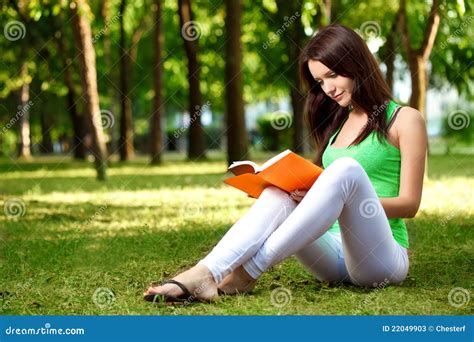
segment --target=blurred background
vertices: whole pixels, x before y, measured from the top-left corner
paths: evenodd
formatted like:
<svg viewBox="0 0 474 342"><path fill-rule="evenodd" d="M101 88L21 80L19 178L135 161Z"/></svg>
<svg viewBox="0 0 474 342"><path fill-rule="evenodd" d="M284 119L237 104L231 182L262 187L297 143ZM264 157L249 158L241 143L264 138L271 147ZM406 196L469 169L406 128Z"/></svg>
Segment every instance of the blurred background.
<svg viewBox="0 0 474 342"><path fill-rule="evenodd" d="M302 47L323 25L334 22L342 23L354 29L363 37L378 60L396 100L421 110L426 119L430 141L430 153L447 154L455 152L472 153L473 126L472 122L474 31L472 5L469 1L347 1L343 0L289 1L279 0L245 1L146 0L3 1L1 7L2 34L0 38L0 153L3 157L28 159L48 155L61 155L79 160L96 159L96 165L105 175L106 159L126 162L138 155L146 156L157 165L166 153L179 153L192 160L204 159L210 150L222 152L229 161L251 157L250 151L278 151L288 147L301 153L311 151L311 142L305 129L303 113L304 93L299 83L297 58Z"/></svg>

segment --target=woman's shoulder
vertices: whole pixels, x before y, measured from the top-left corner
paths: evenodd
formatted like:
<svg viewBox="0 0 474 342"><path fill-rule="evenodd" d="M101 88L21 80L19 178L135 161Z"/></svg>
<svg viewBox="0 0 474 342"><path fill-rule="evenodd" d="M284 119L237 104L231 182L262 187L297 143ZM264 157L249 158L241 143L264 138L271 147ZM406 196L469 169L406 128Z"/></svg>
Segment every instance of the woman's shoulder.
<svg viewBox="0 0 474 342"><path fill-rule="evenodd" d="M398 112L397 117L394 123L395 127L403 128L404 129L412 127L425 127L425 120L421 112L414 108L407 106L402 106Z"/></svg>
<svg viewBox="0 0 474 342"><path fill-rule="evenodd" d="M409 145L421 137L426 136L426 128L425 121L422 114L414 108L407 106L402 106L399 110L391 128L389 132L389 140L395 147L400 148L402 140L410 143L407 145ZM404 144L405 146L408 144Z"/></svg>

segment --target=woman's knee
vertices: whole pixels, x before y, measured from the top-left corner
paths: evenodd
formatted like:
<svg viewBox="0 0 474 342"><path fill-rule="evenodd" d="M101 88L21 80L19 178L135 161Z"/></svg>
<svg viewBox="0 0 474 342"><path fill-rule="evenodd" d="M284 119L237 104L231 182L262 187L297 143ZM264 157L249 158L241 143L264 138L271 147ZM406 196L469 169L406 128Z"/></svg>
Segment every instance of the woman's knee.
<svg viewBox="0 0 474 342"><path fill-rule="evenodd" d="M286 201L291 198L288 193L274 186L269 186L264 189L264 190L260 196L259 199L274 199L279 200Z"/></svg>
<svg viewBox="0 0 474 342"><path fill-rule="evenodd" d="M334 161L325 171L329 173L334 179L341 180L345 179L358 180L361 178L367 177L366 172L358 161L352 158L348 157L343 157Z"/></svg>
<svg viewBox="0 0 474 342"><path fill-rule="evenodd" d="M334 169L344 173L352 174L353 173L364 172L364 169L356 159L349 157L342 157L337 159L336 159L328 168Z"/></svg>

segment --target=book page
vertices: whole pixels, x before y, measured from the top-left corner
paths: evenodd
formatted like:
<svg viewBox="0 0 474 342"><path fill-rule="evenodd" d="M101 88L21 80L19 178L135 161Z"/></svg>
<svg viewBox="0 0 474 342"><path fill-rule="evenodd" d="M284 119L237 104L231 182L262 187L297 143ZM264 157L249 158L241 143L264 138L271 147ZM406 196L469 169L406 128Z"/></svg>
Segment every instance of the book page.
<svg viewBox="0 0 474 342"><path fill-rule="evenodd" d="M255 163L251 161L236 161L238 162L233 162L227 169L235 175L239 175L247 173L256 173L257 171L260 167Z"/></svg>

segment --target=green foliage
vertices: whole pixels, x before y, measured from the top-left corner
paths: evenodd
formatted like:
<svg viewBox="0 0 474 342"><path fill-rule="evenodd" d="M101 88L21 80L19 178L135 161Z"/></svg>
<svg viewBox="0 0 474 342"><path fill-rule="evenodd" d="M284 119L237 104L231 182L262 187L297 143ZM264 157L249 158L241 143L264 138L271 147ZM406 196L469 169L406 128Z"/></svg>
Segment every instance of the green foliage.
<svg viewBox="0 0 474 342"><path fill-rule="evenodd" d="M83 107L78 60L71 27L71 14L67 1L23 1L0 2L0 21L5 24L15 22L24 27L24 38L9 40L4 34L0 35L0 57L3 65L0 71L0 125L4 126L15 114L18 104L17 91L23 83L30 83L34 104L31 117L33 132L40 132L39 126L41 113L48 112L54 116L53 135L72 134L66 99L67 89L64 84L64 69L68 62L72 63L72 77L77 96L76 103L81 114ZM276 0L264 0L259 2L243 1L242 34L244 101L248 104L287 97L298 60L290 60L290 51L298 51L324 20L323 1L300 0L301 9L292 2ZM117 46L120 38L119 17L124 19L127 47L131 49L131 41L138 28L144 28L138 44L136 60L132 63L130 93L133 103L134 133L138 136L146 135L152 110L154 49L153 40L155 17L154 7L151 0L129 1L124 13L119 13L120 0L108 0L108 10L104 18L102 7L105 1L89 1L91 9L86 16L91 20L92 32L97 59L97 75L101 108L114 113L116 125L107 133L118 136L120 110L119 101L119 64L125 52ZM474 93L474 67L472 63L474 52L474 14L470 1L440 1L440 27L430 59L430 86L440 89L454 88L470 102ZM192 2L199 38L200 84L204 102L209 101L214 116L222 118L224 111L225 87L224 78L226 33L225 28L226 13L224 4L217 0L207 1L197 0ZM179 22L176 0L164 0L162 7L164 46L163 76L166 122L172 126L174 122L169 119L188 110L187 64ZM376 0L370 2L341 0L332 4L332 20L361 31L368 22L376 28L377 41L383 45L397 15L398 3ZM420 0L407 1L409 27L414 48L420 46L430 4ZM295 12L300 13L306 36L297 48L289 35L292 26L284 26ZM63 36L66 44L66 53L60 54L56 38ZM24 62L27 66L29 75L22 77L19 71ZM403 48L398 40L397 54L404 57ZM39 140L35 134L34 143Z"/></svg>
<svg viewBox="0 0 474 342"><path fill-rule="evenodd" d="M470 112L463 110L457 109L451 111L448 115L444 116L442 123L442 136L445 140L447 145L447 154L454 147L457 145L471 146L474 141L474 115L471 110Z"/></svg>
<svg viewBox="0 0 474 342"><path fill-rule="evenodd" d="M261 146L263 150L268 151L279 151L288 148L288 146L291 146L291 139L293 130L288 125L289 121L287 116L282 115L280 116L276 113L268 113L258 118L257 122L258 130L262 138Z"/></svg>

